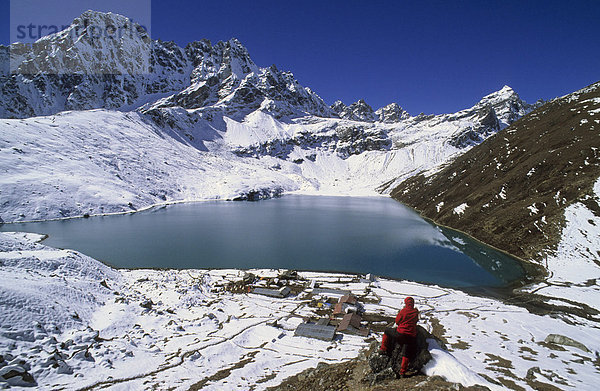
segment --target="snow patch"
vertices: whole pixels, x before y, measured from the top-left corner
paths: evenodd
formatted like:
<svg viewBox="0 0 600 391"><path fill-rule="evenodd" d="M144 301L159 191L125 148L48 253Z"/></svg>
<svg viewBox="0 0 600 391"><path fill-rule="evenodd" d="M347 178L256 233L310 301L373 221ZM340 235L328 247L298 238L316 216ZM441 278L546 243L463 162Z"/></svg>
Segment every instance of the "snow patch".
<svg viewBox="0 0 600 391"><path fill-rule="evenodd" d="M461 215L462 215L468 206L467 203L463 203L453 209L454 214Z"/></svg>
<svg viewBox="0 0 600 391"><path fill-rule="evenodd" d="M600 221L600 217L596 215L582 203L576 203L567 207L565 211L566 224L562 231L561 238L557 249L553 254L548 254L545 263L547 268L550 272L550 276L547 281L550 286L543 283L528 287L525 291L534 291L538 294L550 297L557 297L572 300L578 303L583 303L595 309L600 301L600 288L596 283L590 284L591 281L600 280ZM597 198L600 193L600 179L595 182L593 189ZM546 223L545 215L541 219L541 223Z"/></svg>
<svg viewBox="0 0 600 391"><path fill-rule="evenodd" d="M499 197L504 200L506 199L506 190L505 186L503 186L500 191L498 195L498 197Z"/></svg>
<svg viewBox="0 0 600 391"><path fill-rule="evenodd" d="M504 388L492 384L460 362L450 353L442 349L435 340L429 339L427 341L429 345L429 350L432 356L431 361L426 364L423 369L424 373L428 376L439 376L450 382L461 384L465 386L483 385L487 387L491 390L503 390Z"/></svg>

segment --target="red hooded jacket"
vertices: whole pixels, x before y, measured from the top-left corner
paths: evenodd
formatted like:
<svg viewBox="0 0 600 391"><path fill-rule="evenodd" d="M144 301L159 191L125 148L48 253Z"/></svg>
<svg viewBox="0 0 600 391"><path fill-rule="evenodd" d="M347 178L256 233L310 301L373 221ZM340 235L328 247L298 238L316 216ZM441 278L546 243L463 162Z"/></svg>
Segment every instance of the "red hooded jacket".
<svg viewBox="0 0 600 391"><path fill-rule="evenodd" d="M411 297L406 297L404 301L406 306L400 311L396 317L395 322L397 325L397 332L402 334L406 334L415 337L417 334L417 330L416 326L418 319L419 312L418 309L414 308L414 299Z"/></svg>

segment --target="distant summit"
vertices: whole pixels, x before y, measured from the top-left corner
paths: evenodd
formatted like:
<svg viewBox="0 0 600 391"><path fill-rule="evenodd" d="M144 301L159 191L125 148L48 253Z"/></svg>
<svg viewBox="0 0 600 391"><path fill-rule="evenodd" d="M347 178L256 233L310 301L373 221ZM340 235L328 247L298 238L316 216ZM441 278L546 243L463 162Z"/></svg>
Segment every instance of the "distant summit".
<svg viewBox="0 0 600 391"><path fill-rule="evenodd" d="M395 123L409 118L410 117L409 113L402 109L398 104L394 102L387 105L377 110L375 114L380 122L387 123Z"/></svg>
<svg viewBox="0 0 600 391"><path fill-rule="evenodd" d="M410 117L411 116L396 103L392 103L375 111L362 99L361 99L347 107L343 102L338 100L331 106L331 110L341 118L355 121L374 122L395 123Z"/></svg>

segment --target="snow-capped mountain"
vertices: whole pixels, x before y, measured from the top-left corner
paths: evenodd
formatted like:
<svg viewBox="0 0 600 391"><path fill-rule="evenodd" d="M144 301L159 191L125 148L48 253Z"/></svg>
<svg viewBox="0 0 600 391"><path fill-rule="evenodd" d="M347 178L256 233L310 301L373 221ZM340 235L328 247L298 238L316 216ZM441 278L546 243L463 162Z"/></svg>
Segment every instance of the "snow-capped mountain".
<svg viewBox="0 0 600 391"><path fill-rule="evenodd" d="M331 107L332 110L339 115L340 118L357 121L370 122L375 122L376 116L371 106L366 103L362 98L360 100L347 106L341 101L336 101Z"/></svg>
<svg viewBox="0 0 600 391"><path fill-rule="evenodd" d="M397 103L391 103L375 111L362 98L360 100L347 106L341 101L337 101L331 106L331 110L341 118L350 120L368 122L396 123L409 118L410 114L402 109Z"/></svg>
<svg viewBox="0 0 600 391"><path fill-rule="evenodd" d="M459 120L463 118L469 118L473 120L473 126L467 126L461 131L453 135L451 144L460 147L479 144L486 138L509 125L521 117L525 115L541 104L541 101L533 105L528 104L520 99L517 93L511 87L505 86L500 90L486 96L483 99L470 109L461 111L453 115L446 116L444 120L448 121Z"/></svg>
<svg viewBox="0 0 600 391"><path fill-rule="evenodd" d="M374 194L391 190L391 185L416 173L433 168L462 153L532 109L509 86L487 96L471 108L453 114L409 116L396 102L374 111L363 99L348 106L339 101L330 107L309 88L301 86L290 73L273 66L262 68L254 63L245 47L235 39L213 45L207 40L193 42L182 48L171 42L152 41L141 28L120 15L87 11L61 32L41 38L31 47L17 43L1 48L5 72L0 79L0 116L8 118L0 122L3 196L10 200L0 207L0 217L6 221L54 218L128 211L159 203L210 198L255 199L291 191L326 194ZM121 39L89 37L88 30L92 25L130 30Z"/></svg>
<svg viewBox="0 0 600 391"><path fill-rule="evenodd" d="M18 43L0 47L0 59L4 64L0 84L2 92L0 103L0 116L6 118L19 118L53 114L66 110L82 110L98 108L117 109L131 109L153 101L153 108L177 106L192 109L218 104L230 114L262 108L278 115L289 115L299 113L326 116L330 114L329 108L315 93L299 84L290 72L281 72L276 67L260 68L255 65L245 48L235 39L213 45L207 40L192 42L182 49L172 42L152 41L144 30L124 16L108 13L87 11L73 21L70 27L58 33L44 37L30 46ZM105 30L112 28L134 32L122 34L119 39L111 37L96 37L90 32L91 26ZM14 71L9 72L9 61Z"/></svg>
<svg viewBox="0 0 600 391"><path fill-rule="evenodd" d="M378 118L380 122L387 123L392 123L407 119L410 117L410 114L401 108L398 104L394 102L387 105L374 112Z"/></svg>

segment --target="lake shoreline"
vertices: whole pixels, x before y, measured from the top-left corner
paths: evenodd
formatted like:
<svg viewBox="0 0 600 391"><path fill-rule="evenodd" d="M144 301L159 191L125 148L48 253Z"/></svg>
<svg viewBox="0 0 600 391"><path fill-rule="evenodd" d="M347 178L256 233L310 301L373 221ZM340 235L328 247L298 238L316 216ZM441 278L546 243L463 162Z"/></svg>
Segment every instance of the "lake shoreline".
<svg viewBox="0 0 600 391"><path fill-rule="evenodd" d="M139 208L115 212L88 214L61 217L57 218L40 219L16 221L4 221L0 220L0 226L5 225L49 222L58 221L65 221L79 219L84 219L98 217L118 216L136 214L174 205L203 203L210 202L254 202L267 201L288 196L327 197L356 198L392 198L388 195L379 194L351 194L341 193L337 194L333 193L327 193L295 191L288 191L271 197L252 200L233 198L211 198L167 201L153 204Z"/></svg>
<svg viewBox="0 0 600 391"><path fill-rule="evenodd" d="M500 253L494 257L494 249L455 230L448 232L422 218L410 208L386 196L329 196L292 193L273 199L271 203L224 203L213 200L168 203L122 214L120 219L112 220L113 214L99 216L111 219L60 219L67 224L54 225L55 220L36 223L11 223L1 226L0 231L21 230L50 234L45 243L52 247L75 249L93 257L116 269L145 269L166 270L170 269L213 270L228 268L246 270L263 268L288 269L359 275L372 274L400 281L410 281L464 290L491 297L506 298L514 287L520 287L525 274L517 260ZM138 218L123 217L143 212ZM106 248L109 242L115 250ZM197 204L208 205L198 209Z"/></svg>
<svg viewBox="0 0 600 391"><path fill-rule="evenodd" d="M390 198L402 205L412 210L416 213L423 219L437 226L442 227L461 234L476 242L493 249L498 252L502 253L519 261L525 272L525 281L520 287L541 282L545 281L548 275L547 270L541 265L531 260L525 260L503 249L496 247L481 240L462 230L442 224L433 219L426 216L418 209L406 204L391 197ZM519 287L515 287L516 290Z"/></svg>

